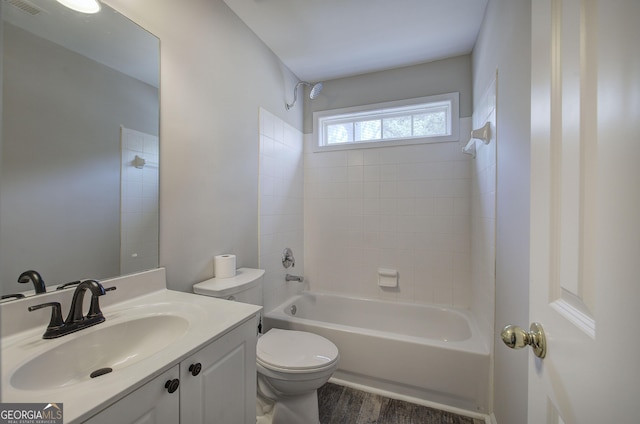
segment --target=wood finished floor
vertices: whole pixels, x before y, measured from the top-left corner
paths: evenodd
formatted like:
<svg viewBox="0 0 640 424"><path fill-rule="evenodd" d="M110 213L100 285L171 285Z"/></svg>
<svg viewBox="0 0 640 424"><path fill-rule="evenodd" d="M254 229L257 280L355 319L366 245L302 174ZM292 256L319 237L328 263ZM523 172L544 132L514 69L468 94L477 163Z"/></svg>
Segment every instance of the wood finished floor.
<svg viewBox="0 0 640 424"><path fill-rule="evenodd" d="M351 388L330 383L327 383L318 390L319 416L321 424L484 424L483 420L471 418L423 406L384 397L380 395L368 393Z"/></svg>

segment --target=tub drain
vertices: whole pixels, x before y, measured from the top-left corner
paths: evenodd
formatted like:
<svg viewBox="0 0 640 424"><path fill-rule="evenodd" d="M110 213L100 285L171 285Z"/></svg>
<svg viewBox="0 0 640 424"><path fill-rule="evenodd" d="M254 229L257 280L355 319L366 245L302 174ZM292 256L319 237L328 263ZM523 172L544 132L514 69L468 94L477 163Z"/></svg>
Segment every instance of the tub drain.
<svg viewBox="0 0 640 424"><path fill-rule="evenodd" d="M103 368L93 371L90 375L91 378L95 378L109 373L113 371L113 369L109 367L105 367L107 368Z"/></svg>
<svg viewBox="0 0 640 424"><path fill-rule="evenodd" d="M297 309L296 305L292 305L290 309L290 311L291 315L296 315Z"/></svg>

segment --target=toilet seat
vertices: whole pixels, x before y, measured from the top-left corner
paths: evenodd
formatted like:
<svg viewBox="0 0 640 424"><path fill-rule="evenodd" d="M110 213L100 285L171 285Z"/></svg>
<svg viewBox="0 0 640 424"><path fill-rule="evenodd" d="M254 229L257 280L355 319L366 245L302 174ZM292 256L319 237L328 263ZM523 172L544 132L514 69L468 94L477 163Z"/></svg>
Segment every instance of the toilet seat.
<svg viewBox="0 0 640 424"><path fill-rule="evenodd" d="M321 336L312 333L300 331L277 329L273 328L258 339L256 354L257 363L268 369L284 372L313 372L332 367L339 357L337 348L332 342Z"/></svg>

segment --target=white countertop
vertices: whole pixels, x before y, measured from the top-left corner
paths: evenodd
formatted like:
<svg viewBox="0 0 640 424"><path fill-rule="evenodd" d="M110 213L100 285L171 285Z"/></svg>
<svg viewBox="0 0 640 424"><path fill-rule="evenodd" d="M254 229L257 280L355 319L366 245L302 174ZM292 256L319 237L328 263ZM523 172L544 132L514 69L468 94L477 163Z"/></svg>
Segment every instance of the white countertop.
<svg viewBox="0 0 640 424"><path fill-rule="evenodd" d="M2 346L2 386L1 399L2 403L13 402L64 403L64 423L81 422L133 391L212 341L255 316L261 310L259 306L234 302L193 294L155 288L146 294L136 293L135 297L115 303L107 302L101 307L106 321L97 325L56 339L46 340L41 338L48 323L48 318L44 320L37 326L13 332L3 331ZM40 354L92 331L121 323L139 317L153 317L161 315L178 315L188 320L188 330L169 345L148 357L119 370L115 365L113 372L94 379L87 377L70 383L62 387L24 390L14 387L11 382L14 371ZM29 305L50 301L43 294L20 306L2 310L2 320L19 320L23 317L15 314L30 314L26 309ZM117 291L119 299L126 299L127 284L119 283ZM79 350L77 358L69 357L69 361L77 360L84 354ZM68 309L63 304L63 318ZM44 308L47 317L51 308ZM112 292L108 292L101 300L108 297Z"/></svg>

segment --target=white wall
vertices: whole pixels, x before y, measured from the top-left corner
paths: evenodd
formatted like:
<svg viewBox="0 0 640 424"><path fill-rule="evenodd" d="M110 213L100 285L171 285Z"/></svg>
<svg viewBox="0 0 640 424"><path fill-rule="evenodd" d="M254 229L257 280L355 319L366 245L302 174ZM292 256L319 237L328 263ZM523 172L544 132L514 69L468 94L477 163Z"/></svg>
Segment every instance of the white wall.
<svg viewBox="0 0 640 424"><path fill-rule="evenodd" d="M326 81L321 94L318 98L312 101L305 98L304 134L313 133L312 118L313 112L317 111L406 99L453 92L460 92L460 117L470 117L472 113L471 55L464 55L417 65Z"/></svg>
<svg viewBox="0 0 640 424"><path fill-rule="evenodd" d="M304 257L304 205L303 134L271 113L260 108L260 201L259 206L260 214L260 268L265 270L263 290L264 308L268 311L279 305L292 295L309 286L306 282L288 282L284 279L287 273L300 276L305 276ZM282 264L282 252L287 247L293 250L295 265L286 270Z"/></svg>
<svg viewBox="0 0 640 424"><path fill-rule="evenodd" d="M508 323L528 327L529 235L530 79L530 13L531 0L490 0L478 40L473 52L473 76L474 98L479 98L489 86L498 68L497 122L499 130L497 153L496 280L496 297L494 351L494 411L498 424L525 423L527 414L527 364L528 352L510 350L504 346L499 338L501 328Z"/></svg>
<svg viewBox="0 0 640 424"><path fill-rule="evenodd" d="M236 254L238 267L257 267L259 263L258 252L258 203L259 107L263 107L299 130L303 124L301 108L286 112L284 108L286 87L293 87L297 79L221 0L192 0L186 3L170 0L107 0L108 4L120 11L160 38L161 49L160 212L160 265L167 267L167 280L170 288L189 292L194 283L213 276L213 255L228 253Z"/></svg>

